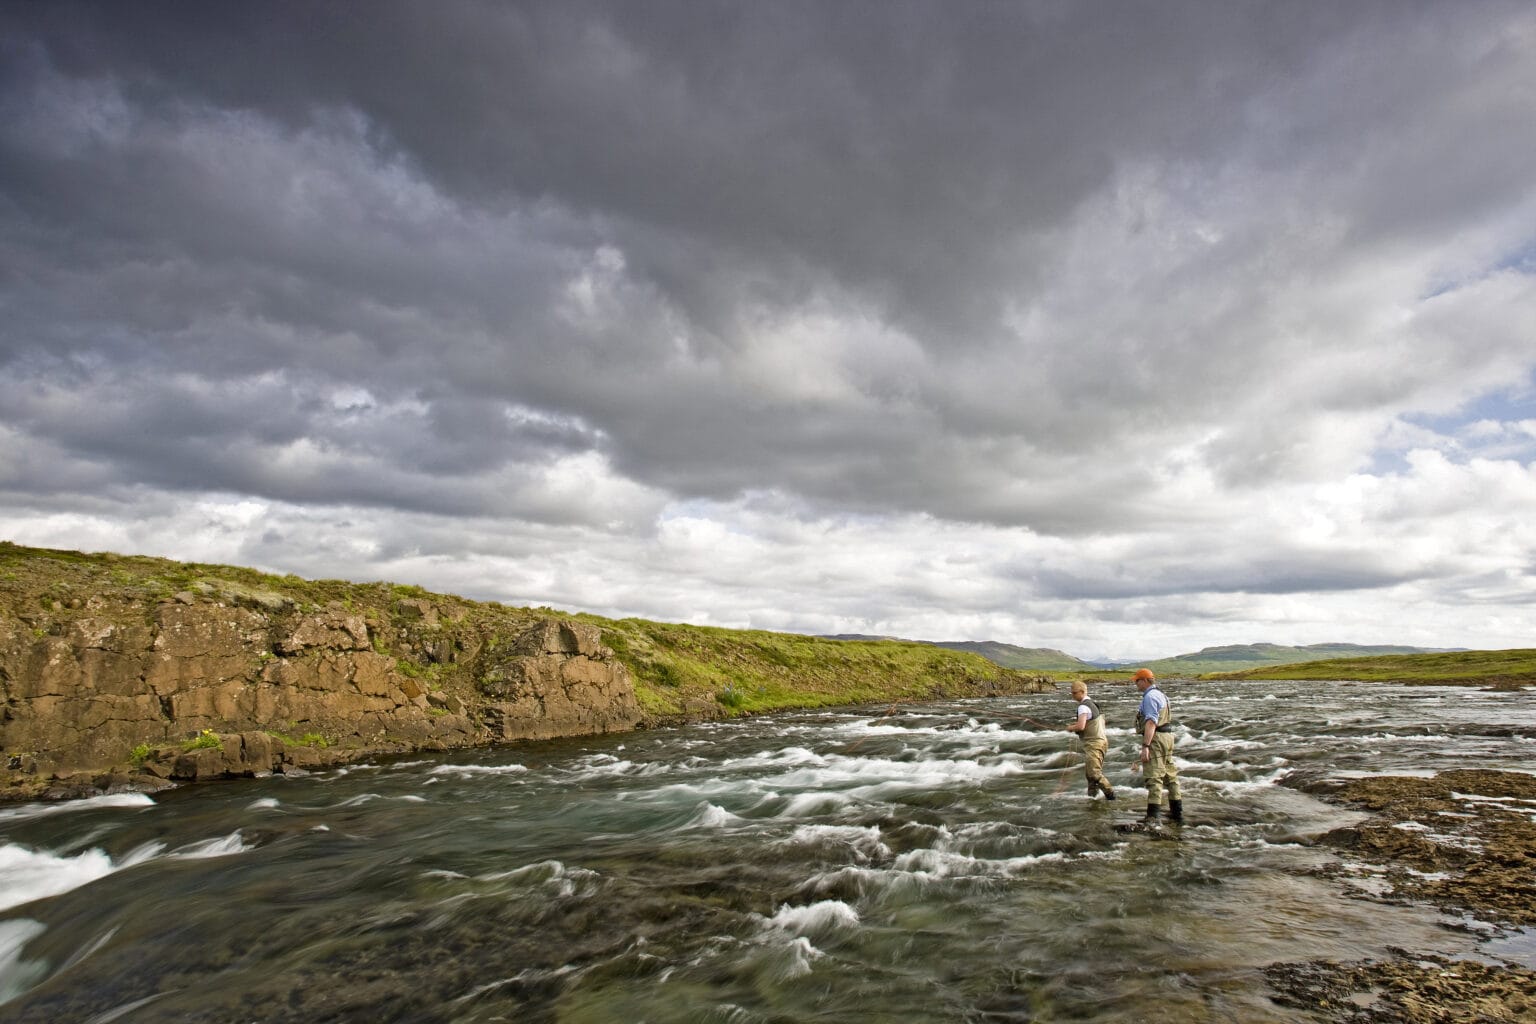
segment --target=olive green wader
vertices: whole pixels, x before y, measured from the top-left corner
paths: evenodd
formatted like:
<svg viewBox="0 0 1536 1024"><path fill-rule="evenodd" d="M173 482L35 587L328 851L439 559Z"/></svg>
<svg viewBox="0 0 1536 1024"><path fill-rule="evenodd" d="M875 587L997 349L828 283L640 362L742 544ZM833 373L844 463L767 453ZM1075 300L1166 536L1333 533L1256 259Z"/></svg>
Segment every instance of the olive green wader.
<svg viewBox="0 0 1536 1024"><path fill-rule="evenodd" d="M1108 746L1108 741L1102 716L1096 703L1085 696L1078 702L1090 707L1090 717L1080 734L1085 756L1084 772L1087 785L1087 795L1092 799L1101 788L1107 800L1116 799L1113 788L1104 775L1102 769Z"/></svg>

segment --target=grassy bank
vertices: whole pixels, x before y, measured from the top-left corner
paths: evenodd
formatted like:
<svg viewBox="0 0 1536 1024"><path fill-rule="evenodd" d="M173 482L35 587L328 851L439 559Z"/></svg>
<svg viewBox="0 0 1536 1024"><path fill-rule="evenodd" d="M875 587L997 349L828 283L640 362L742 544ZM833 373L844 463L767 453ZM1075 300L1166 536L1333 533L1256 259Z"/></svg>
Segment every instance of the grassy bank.
<svg viewBox="0 0 1536 1024"><path fill-rule="evenodd" d="M337 604L366 619L376 651L395 657L401 671L438 689L472 699L477 678L476 652L498 649L542 616L564 616L594 625L632 673L640 706L654 722L789 709L1024 692L1036 687L1037 674L1007 669L977 654L903 641L842 641L790 634L606 618L545 608L518 608L384 582L360 583L269 574L248 568L145 557L32 548L0 541L0 613L36 636L62 633L77 616L150 622L156 605L186 591L282 616ZM437 621L426 626L413 606L425 600L437 609Z"/></svg>
<svg viewBox="0 0 1536 1024"><path fill-rule="evenodd" d="M637 619L612 620L581 614L578 619L601 627L605 641L629 667L635 678L637 695L646 713L660 719L689 715L710 700L731 713L966 696L989 692L1019 692L1030 688L1034 675L1006 669L978 655L918 643L889 640L832 640L803 635L661 623Z"/></svg>
<svg viewBox="0 0 1536 1024"><path fill-rule="evenodd" d="M1344 680L1450 685L1486 685L1518 687L1536 685L1536 648L1489 651L1464 651L1402 655L1385 655L1325 660L1278 666L1269 666L1238 672L1208 673L1199 678L1206 679Z"/></svg>

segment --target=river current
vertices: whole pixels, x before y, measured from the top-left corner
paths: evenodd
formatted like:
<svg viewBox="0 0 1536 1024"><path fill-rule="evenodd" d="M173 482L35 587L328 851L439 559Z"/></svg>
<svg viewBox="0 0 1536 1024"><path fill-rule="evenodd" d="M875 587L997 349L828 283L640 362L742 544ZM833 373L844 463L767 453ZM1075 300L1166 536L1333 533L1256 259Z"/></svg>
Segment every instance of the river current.
<svg viewBox="0 0 1536 1024"><path fill-rule="evenodd" d="M198 1021L663 1022L1304 1021L1308 1016L1270 1001L1261 968L1276 961L1386 957L1391 947L1456 956L1481 956L1477 930L1426 907L1369 902L1370 872L1319 875L1337 856L1311 840L1359 817L1279 783L1289 775L1415 774L1460 766L1528 770L1536 750L1536 698L1462 688L1250 682L1169 685L1187 822L1162 837L1118 831L1146 808L1130 768L1136 691L1125 686L1095 688L1112 739L1107 769L1121 799L1087 801L1078 751L1067 733L1038 729L1016 715L1065 722L1073 711L1066 693L794 714L370 764L326 772L47 805L0 807L0 1021Z"/></svg>

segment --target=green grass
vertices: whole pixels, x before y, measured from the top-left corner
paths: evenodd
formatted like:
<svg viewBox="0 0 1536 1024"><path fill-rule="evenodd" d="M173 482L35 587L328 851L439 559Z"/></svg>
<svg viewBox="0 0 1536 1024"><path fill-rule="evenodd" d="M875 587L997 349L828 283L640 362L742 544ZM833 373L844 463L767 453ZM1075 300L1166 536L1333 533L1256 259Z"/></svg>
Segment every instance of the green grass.
<svg viewBox="0 0 1536 1024"><path fill-rule="evenodd" d="M954 651L922 643L891 640L834 640L804 635L662 623L638 619L611 620L580 614L571 617L601 627L604 641L631 670L642 709L656 717L684 715L692 708L714 704L729 714L759 713L771 710L967 696L995 687L1000 692L1019 692L1029 688L1029 675L1004 668L977 654Z"/></svg>
<svg viewBox="0 0 1536 1024"><path fill-rule="evenodd" d="M266 734L280 740L286 745L292 747L304 746L325 749L329 747L330 743L322 734L311 732L297 738L287 734L272 730L266 730Z"/></svg>
<svg viewBox="0 0 1536 1024"><path fill-rule="evenodd" d="M1443 684L1536 685L1536 648L1490 651L1463 651L1400 655L1382 655L1324 660L1289 665L1269 666L1237 672L1209 673L1200 678L1220 679L1341 680Z"/></svg>
<svg viewBox="0 0 1536 1024"><path fill-rule="evenodd" d="M399 672L472 704L478 700L476 654L444 664L427 661L425 636L464 651L496 654L542 617L562 617L592 624L631 672L640 708L653 720L760 713L771 710L1022 692L1032 689L1032 674L1011 670L975 653L895 640L835 640L792 634L661 623L637 619L616 620L547 608L517 608L434 593L410 584L305 579L234 566L175 562L159 558L38 549L0 541L0 612L41 607L62 624L93 598L98 606L95 615L152 623L159 602L181 592L255 610L278 621L335 604L367 621L373 650L396 659ZM399 609L399 601L429 599L439 612L439 624L430 627Z"/></svg>
<svg viewBox="0 0 1536 1024"><path fill-rule="evenodd" d="M222 740L212 729L204 729L195 737L182 743L182 750L189 751L200 749L215 748L222 749Z"/></svg>
<svg viewBox="0 0 1536 1024"><path fill-rule="evenodd" d="M1336 643L1301 646L1288 646L1261 643L1255 644L1209 647L1197 652L1144 663L1160 676L1191 676L1215 673L1236 673L1318 661L1359 660L1381 656L1439 653L1405 646L1370 646Z"/></svg>
<svg viewBox="0 0 1536 1024"><path fill-rule="evenodd" d="M1098 671L1093 666L1054 649L1034 648L1025 648L995 641L957 641L934 644L948 649L967 651L980 654L1005 667L1043 673L1092 673Z"/></svg>

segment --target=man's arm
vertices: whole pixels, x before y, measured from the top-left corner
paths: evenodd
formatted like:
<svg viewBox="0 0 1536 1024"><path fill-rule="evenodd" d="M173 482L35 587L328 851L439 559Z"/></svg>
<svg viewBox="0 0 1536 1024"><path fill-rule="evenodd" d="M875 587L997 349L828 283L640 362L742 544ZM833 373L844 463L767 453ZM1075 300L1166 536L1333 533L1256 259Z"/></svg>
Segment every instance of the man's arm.
<svg viewBox="0 0 1536 1024"><path fill-rule="evenodd" d="M1066 726L1066 731L1080 732L1085 729L1090 716L1088 711L1085 709L1080 711L1076 720Z"/></svg>
<svg viewBox="0 0 1536 1024"><path fill-rule="evenodd" d="M1149 761L1151 744L1156 732L1156 724L1157 712L1155 707L1148 707L1148 702L1144 701L1141 710L1145 718L1142 729L1141 742L1138 759L1139 763Z"/></svg>

